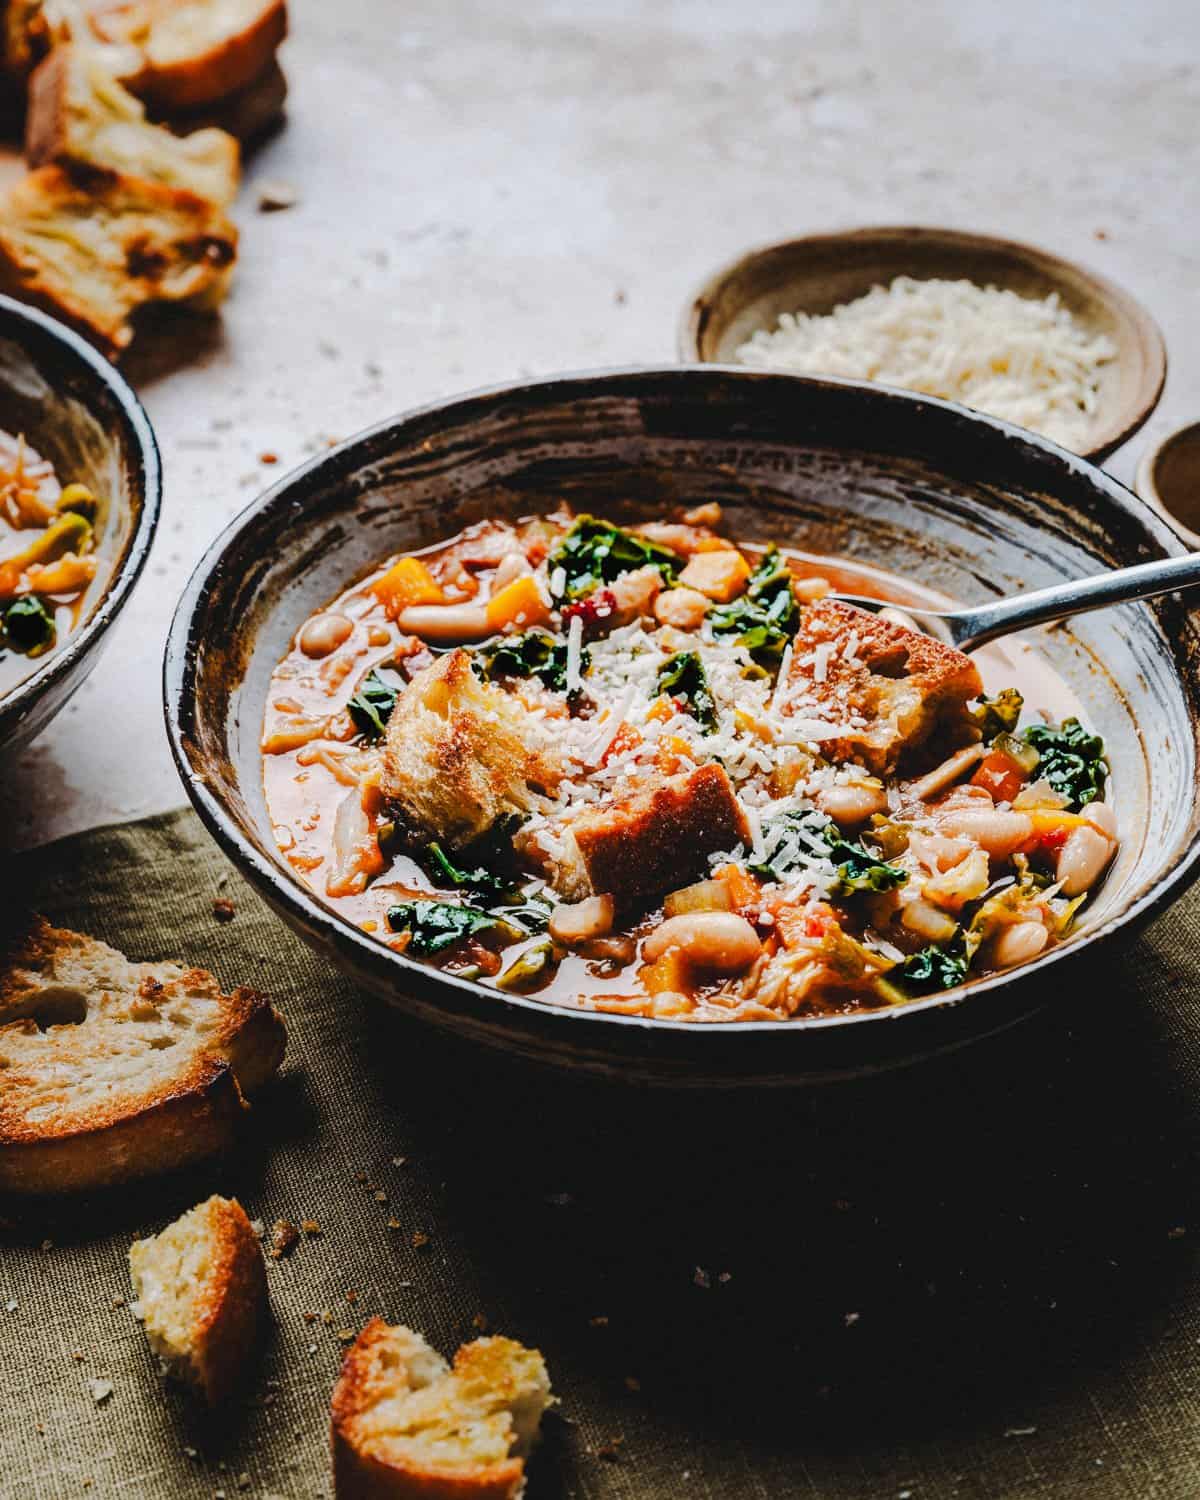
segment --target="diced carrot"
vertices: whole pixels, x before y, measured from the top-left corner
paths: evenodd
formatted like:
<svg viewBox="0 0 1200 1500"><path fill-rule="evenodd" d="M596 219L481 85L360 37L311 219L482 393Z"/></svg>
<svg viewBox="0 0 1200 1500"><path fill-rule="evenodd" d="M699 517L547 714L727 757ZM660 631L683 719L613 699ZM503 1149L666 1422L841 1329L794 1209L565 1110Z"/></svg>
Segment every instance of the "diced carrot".
<svg viewBox="0 0 1200 1500"><path fill-rule="evenodd" d="M600 761L600 767L606 766L610 759L635 748L642 743L643 737L635 726L623 721Z"/></svg>
<svg viewBox="0 0 1200 1500"><path fill-rule="evenodd" d="M488 601L486 609L488 627L499 631L509 625L529 626L546 623L549 618L549 611L536 582L532 574L525 574L515 579L503 588Z"/></svg>
<svg viewBox="0 0 1200 1500"><path fill-rule="evenodd" d="M400 558L386 573L370 584L370 591L380 599L389 618L396 619L403 610L414 605L442 604L446 602L444 591L425 564L415 557Z"/></svg>
<svg viewBox="0 0 1200 1500"><path fill-rule="evenodd" d="M971 780L971 784L987 790L995 801L1011 802L1025 784L1028 778L1025 771L1013 758L1001 751L993 751L983 758Z"/></svg>
<svg viewBox="0 0 1200 1500"><path fill-rule="evenodd" d="M688 994L692 985L688 966L680 948L670 948L653 963L643 967L640 976L646 991L652 995L668 992Z"/></svg>
<svg viewBox="0 0 1200 1500"><path fill-rule="evenodd" d="M723 881L729 889L734 909L740 913L757 908L761 894L761 884L755 876L740 866L729 864L719 868L715 873L715 878Z"/></svg>

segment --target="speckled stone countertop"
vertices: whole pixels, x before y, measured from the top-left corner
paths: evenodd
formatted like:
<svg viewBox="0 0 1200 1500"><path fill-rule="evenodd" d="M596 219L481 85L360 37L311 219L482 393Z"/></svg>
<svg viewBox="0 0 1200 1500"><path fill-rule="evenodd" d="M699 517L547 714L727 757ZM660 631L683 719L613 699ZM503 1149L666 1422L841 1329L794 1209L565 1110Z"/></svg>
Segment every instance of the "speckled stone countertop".
<svg viewBox="0 0 1200 1500"><path fill-rule="evenodd" d="M759 0L759 4L540 0L516 10L463 0L416 8L374 0L293 0L293 34L283 58L293 89L286 128L251 160L239 208L244 253L222 320L136 348L126 365L156 427L166 460L166 502L152 560L94 677L44 736L1 774L0 838L15 848L182 802L162 727L159 662L175 597L208 540L269 481L322 445L413 404L514 376L673 358L675 324L684 298L709 270L754 243L840 225L918 221L1022 237L1108 273L1146 303L1166 332L1172 373L1158 415L1109 466L1127 482L1147 441L1200 409L1200 198L1200 12L1175 0L1046 5L1043 0L930 0L916 7L883 0ZM258 213L256 183L268 178L292 183L300 201L286 212Z"/></svg>

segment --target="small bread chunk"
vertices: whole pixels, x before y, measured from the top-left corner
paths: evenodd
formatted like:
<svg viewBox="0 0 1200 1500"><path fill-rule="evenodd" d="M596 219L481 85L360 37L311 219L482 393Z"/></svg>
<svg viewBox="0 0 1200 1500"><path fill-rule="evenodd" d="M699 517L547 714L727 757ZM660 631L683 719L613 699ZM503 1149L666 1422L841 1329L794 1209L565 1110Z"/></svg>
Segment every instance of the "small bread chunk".
<svg viewBox="0 0 1200 1500"><path fill-rule="evenodd" d="M191 111L155 112L155 118L177 133L186 135L202 128L217 128L233 136L244 145L255 141L276 125L284 112L288 90L287 81L277 62L273 60L261 74L244 87L220 100Z"/></svg>
<svg viewBox="0 0 1200 1500"><path fill-rule="evenodd" d="M52 927L40 917L28 916L0 939L0 1190L49 1193L96 1187L167 1170L205 1157L232 1144L246 1100L265 1084L282 1061L286 1037L283 1020L262 995L246 987L225 996L211 973L167 963L136 963L88 936Z"/></svg>
<svg viewBox="0 0 1200 1500"><path fill-rule="evenodd" d="M92 31L102 41L137 53L137 65L121 77L126 86L157 110L175 113L206 107L246 87L265 73L287 33L287 0L118 0L100 5L93 0L87 7Z"/></svg>
<svg viewBox="0 0 1200 1500"><path fill-rule="evenodd" d="M902 755L920 746L937 727L966 729L965 704L983 691L978 670L970 658L935 638L842 602L825 598L805 608L794 643L784 712L794 715L818 713L832 723L847 726L841 739L821 741L821 752L836 761L859 759L878 776L892 773Z"/></svg>
<svg viewBox="0 0 1200 1500"><path fill-rule="evenodd" d="M236 253L237 231L218 207L190 192L122 174L95 175L84 185L59 166L45 166L14 184L0 201L0 290L37 304L71 324L114 359L133 339L130 317L141 305L158 302L183 303L199 309L213 308L226 291Z"/></svg>
<svg viewBox="0 0 1200 1500"><path fill-rule="evenodd" d="M686 773L659 778L622 800L588 807L552 826L548 842L560 852L549 857L536 831L518 838L518 847L526 857L542 865L553 888L568 901L579 901L591 895L611 894L620 912L630 912L651 904L665 892L687 883L688 878L705 872L709 856L750 841L750 830L724 768L710 763Z"/></svg>
<svg viewBox="0 0 1200 1500"><path fill-rule="evenodd" d="M388 722L381 787L385 800L397 810L410 833L462 845L484 835L505 815L524 814L543 805L544 794L556 787L563 774L562 760L546 730L513 695L483 682L474 674L468 652L457 648L417 674L401 694Z"/></svg>
<svg viewBox="0 0 1200 1500"><path fill-rule="evenodd" d="M330 1423L336 1500L486 1500L514 1500L524 1489L525 1461L537 1437L541 1416L550 1399L549 1380L542 1354L503 1337L482 1338L459 1348L452 1368L416 1332L375 1318L366 1326L348 1352L332 1396Z"/></svg>
<svg viewBox="0 0 1200 1500"><path fill-rule="evenodd" d="M229 1397L240 1385L268 1304L266 1280L260 1242L239 1202L214 1195L177 1219L156 1236L136 1241L129 1251L131 1277L148 1341L167 1373L191 1386L213 1407Z"/></svg>
<svg viewBox="0 0 1200 1500"><path fill-rule="evenodd" d="M37 69L31 79L26 128L26 156L32 167L53 163L120 172L187 190L224 207L235 197L239 178L239 148L235 139L221 130L203 129L183 138L147 121L144 105L112 78L95 52L72 46L58 47Z"/></svg>

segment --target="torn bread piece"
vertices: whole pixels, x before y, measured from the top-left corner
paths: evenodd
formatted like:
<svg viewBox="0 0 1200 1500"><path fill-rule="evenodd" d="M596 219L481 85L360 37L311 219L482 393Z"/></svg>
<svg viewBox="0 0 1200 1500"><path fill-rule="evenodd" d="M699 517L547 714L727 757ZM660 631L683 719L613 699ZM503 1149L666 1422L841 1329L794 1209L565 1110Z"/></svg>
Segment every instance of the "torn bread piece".
<svg viewBox="0 0 1200 1500"><path fill-rule="evenodd" d="M56 48L31 77L26 127L26 157L33 168L52 163L126 174L186 190L223 207L232 201L238 189L240 152L237 141L224 131L205 128L183 138L147 120L145 106L110 75L97 53L74 45Z"/></svg>
<svg viewBox="0 0 1200 1500"><path fill-rule="evenodd" d="M619 911L628 912L651 905L664 893L707 871L708 856L749 843L752 834L724 767L710 763L685 773L656 779L624 799L592 806L551 824L550 828L521 833L516 840L519 851L542 869L553 888L569 903L599 894L611 895Z"/></svg>
<svg viewBox="0 0 1200 1500"><path fill-rule="evenodd" d="M331 1399L331 1435L336 1500L515 1500L525 1487L525 1461L537 1437L540 1419L551 1398L549 1380L542 1354L504 1337L481 1338L459 1348L452 1367L416 1332L375 1318L364 1328L348 1352Z"/></svg>
<svg viewBox="0 0 1200 1500"><path fill-rule="evenodd" d="M260 1242L239 1202L214 1195L181 1216L156 1236L136 1241L128 1251L131 1276L145 1334L167 1373L196 1390L210 1406L219 1405L239 1388L267 1310L267 1285Z"/></svg>
<svg viewBox="0 0 1200 1500"><path fill-rule="evenodd" d="M859 759L876 775L892 774L902 755L921 746L936 728L953 732L959 720L965 736L969 726L965 705L984 690L977 668L970 658L935 638L838 600L824 599L805 607L794 642L783 712L795 716L817 716L846 729L840 736L821 740L821 752L833 760Z"/></svg>
<svg viewBox="0 0 1200 1500"><path fill-rule="evenodd" d="M288 93L287 81L278 63L272 60L261 74L244 87L213 103L193 110L167 112L151 109L152 118L177 134L187 135L201 129L214 128L222 130L246 146L255 142L279 123L283 115Z"/></svg>
<svg viewBox="0 0 1200 1500"><path fill-rule="evenodd" d="M209 106L248 86L265 73L287 33L287 0L105 0L87 5L90 28L99 40L136 55L137 62L123 70L120 81L157 110L176 113Z"/></svg>
<svg viewBox="0 0 1200 1500"><path fill-rule="evenodd" d="M49 1193L96 1187L161 1172L208 1156L231 1145L246 1103L279 1068L287 1035L281 1016L259 992L242 986L226 996L210 972L169 963L135 963L94 938L50 926L44 919L29 914L0 937L0 1189Z"/></svg>
<svg viewBox="0 0 1200 1500"><path fill-rule="evenodd" d="M505 816L538 810L563 777L562 759L546 729L514 696L481 681L472 669L470 655L459 647L417 674L400 695L388 722L380 787L386 802L397 810L409 832L462 846L484 835Z"/></svg>
<svg viewBox="0 0 1200 1500"><path fill-rule="evenodd" d="M184 190L122 174L96 175L83 184L60 166L44 166L14 184L0 201L0 290L40 306L69 323L114 359L133 340L132 316L141 305L173 302L201 310L214 308L226 291L236 255L237 230L216 204Z"/></svg>

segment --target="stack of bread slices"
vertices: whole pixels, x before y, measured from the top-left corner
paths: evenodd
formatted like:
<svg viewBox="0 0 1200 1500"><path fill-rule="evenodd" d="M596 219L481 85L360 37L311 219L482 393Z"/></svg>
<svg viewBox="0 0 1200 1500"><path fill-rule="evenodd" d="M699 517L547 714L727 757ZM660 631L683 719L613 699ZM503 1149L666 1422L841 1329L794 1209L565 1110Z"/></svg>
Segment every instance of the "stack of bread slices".
<svg viewBox="0 0 1200 1500"><path fill-rule="evenodd" d="M287 88L276 55L287 29L286 0L0 0L0 62L5 90L25 101L25 154L31 171L0 198L0 290L40 306L77 329L115 360L134 338L133 315L143 305L163 302L211 310L226 292L237 253L237 230L226 213L238 189L241 144L262 133L280 114Z"/></svg>

